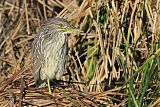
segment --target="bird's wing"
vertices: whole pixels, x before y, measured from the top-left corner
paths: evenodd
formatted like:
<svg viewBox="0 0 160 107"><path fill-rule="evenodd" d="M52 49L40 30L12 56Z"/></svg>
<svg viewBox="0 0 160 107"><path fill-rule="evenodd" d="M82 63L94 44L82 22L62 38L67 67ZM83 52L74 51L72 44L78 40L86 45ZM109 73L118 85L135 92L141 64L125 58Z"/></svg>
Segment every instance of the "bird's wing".
<svg viewBox="0 0 160 107"><path fill-rule="evenodd" d="M36 37L34 41L33 41L32 56L32 73L34 78L36 82L37 85L37 82L41 80L40 73L41 68L42 68L44 62L44 58L42 52L39 50L41 50L39 45L38 47L38 41Z"/></svg>

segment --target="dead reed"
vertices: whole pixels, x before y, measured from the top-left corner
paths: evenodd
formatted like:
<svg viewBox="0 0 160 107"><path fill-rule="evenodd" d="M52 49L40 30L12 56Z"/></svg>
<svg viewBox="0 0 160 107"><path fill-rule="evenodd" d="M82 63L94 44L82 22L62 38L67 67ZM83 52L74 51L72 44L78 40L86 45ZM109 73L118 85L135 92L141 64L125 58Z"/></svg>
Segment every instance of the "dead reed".
<svg viewBox="0 0 160 107"><path fill-rule="evenodd" d="M150 0L143 1L133 0L73 0L1 0L0 3L0 106L4 107L17 106L63 106L92 106L96 107L103 106L136 106L134 107L149 106L151 107L160 105L160 57L159 16L160 15L159 8L159 2ZM30 60L31 56L32 41L42 22L53 17L65 18L70 21L75 26L85 31L79 35L74 34L69 36L69 58L66 67L66 73L70 74L62 77L62 86L58 87L53 87L53 95L46 94L46 88L38 89L34 87L34 83L31 71L31 64Z"/></svg>

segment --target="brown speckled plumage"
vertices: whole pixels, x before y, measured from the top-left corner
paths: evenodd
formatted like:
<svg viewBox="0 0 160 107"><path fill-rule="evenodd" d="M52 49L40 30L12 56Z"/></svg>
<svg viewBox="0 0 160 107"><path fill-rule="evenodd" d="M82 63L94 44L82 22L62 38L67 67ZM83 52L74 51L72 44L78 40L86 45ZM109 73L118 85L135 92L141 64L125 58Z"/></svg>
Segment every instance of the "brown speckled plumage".
<svg viewBox="0 0 160 107"><path fill-rule="evenodd" d="M67 56L67 48L68 48L67 44L68 38L66 32L67 34L67 29L76 29L76 28L70 25L66 20L58 18L54 18L46 21L44 23L37 34L33 42L33 46L32 65L32 70L33 76L35 80L37 85L39 85L48 79L51 80L51 79L55 79L59 80L61 76L62 76L64 72L64 68Z"/></svg>

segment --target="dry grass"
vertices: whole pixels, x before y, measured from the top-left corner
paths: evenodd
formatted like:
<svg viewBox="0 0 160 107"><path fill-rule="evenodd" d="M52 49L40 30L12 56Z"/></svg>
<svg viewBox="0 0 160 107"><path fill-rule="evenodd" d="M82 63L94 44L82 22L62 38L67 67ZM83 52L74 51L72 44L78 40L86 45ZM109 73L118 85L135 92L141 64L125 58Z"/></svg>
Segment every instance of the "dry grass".
<svg viewBox="0 0 160 107"><path fill-rule="evenodd" d="M103 0L34 0L1 0L0 3L0 106L6 107L11 106L71 106L93 106L97 107L102 106L151 106L151 107L160 105L160 101L158 97L160 94L160 48L159 39L160 41L159 32L159 4L155 1L150 0L142 1L134 0L136 1L128 0L115 1ZM69 36L69 57L68 62L66 65L66 73L70 74L62 77L62 86L56 87L52 87L53 95L47 95L47 88L40 89L34 88L34 81L31 72L31 61L30 63L31 53L32 41L42 22L53 17L64 18L71 22L74 26L78 27L85 32L80 34L73 34Z"/></svg>

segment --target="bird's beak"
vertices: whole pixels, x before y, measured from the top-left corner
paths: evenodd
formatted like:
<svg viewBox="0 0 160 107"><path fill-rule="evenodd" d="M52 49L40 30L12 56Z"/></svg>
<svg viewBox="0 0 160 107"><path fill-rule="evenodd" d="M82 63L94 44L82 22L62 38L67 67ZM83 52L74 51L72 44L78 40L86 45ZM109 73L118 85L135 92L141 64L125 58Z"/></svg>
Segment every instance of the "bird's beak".
<svg viewBox="0 0 160 107"><path fill-rule="evenodd" d="M71 33L79 33L84 32L78 28L77 28L73 26L72 26L66 30L68 31L66 32Z"/></svg>

